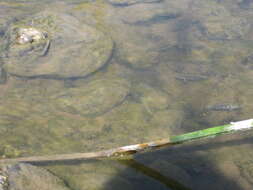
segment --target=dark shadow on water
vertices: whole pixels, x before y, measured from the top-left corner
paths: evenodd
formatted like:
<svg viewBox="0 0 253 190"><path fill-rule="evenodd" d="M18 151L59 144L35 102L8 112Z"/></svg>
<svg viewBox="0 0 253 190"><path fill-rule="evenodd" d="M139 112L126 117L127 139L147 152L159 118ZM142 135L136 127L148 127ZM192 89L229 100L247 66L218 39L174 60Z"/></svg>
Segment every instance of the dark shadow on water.
<svg viewBox="0 0 253 190"><path fill-rule="evenodd" d="M104 190L115 189L125 189L136 190L142 189L149 190L153 189L166 190L188 190L192 189L197 190L238 190L245 189L238 185L238 182L230 179L219 170L217 170L217 162L214 158L209 156L214 152L218 152L224 148L237 149L247 145L253 146L253 135L244 131L243 133L226 135L201 141L197 141L174 146L151 152L144 153L136 155L133 160L87 160L56 162L49 162L38 165L43 166L52 166L56 165L60 166L90 164L97 165L101 164L107 167L114 167L119 164L123 166L124 169L119 172L107 182L103 188ZM95 170L90 172L96 174L101 170ZM131 184L130 189L126 184Z"/></svg>
<svg viewBox="0 0 253 190"><path fill-rule="evenodd" d="M188 188L181 184L177 181L172 178L169 177L162 174L158 171L152 168L148 167L141 163L140 163L133 159L129 160L120 160L119 162L135 170L140 173L153 179L157 181L165 186L170 189L185 190L190 190L190 188Z"/></svg>
<svg viewBox="0 0 253 190"><path fill-rule="evenodd" d="M248 144L253 144L253 136L248 137L235 140L230 140L223 142L217 142L213 139L208 140L208 143L194 145L181 145L164 149L156 152L137 155L134 160L124 161L119 161L120 163L128 166L129 168L119 175L127 176L130 168L134 168L139 173L138 180L143 182L143 184L147 183L147 176L158 183L152 183L147 187L143 186L143 188L134 185L134 189L165 189L182 190L186 189L203 190L240 190L245 189L239 186L237 182L230 179L218 170L216 165L208 156L208 152L211 150L215 151L225 147L231 147ZM108 187L111 187L115 183L113 178L108 184ZM204 155L200 155L199 152L204 152ZM117 189L120 187L116 187L111 189ZM106 187L103 189L107 190L109 188Z"/></svg>

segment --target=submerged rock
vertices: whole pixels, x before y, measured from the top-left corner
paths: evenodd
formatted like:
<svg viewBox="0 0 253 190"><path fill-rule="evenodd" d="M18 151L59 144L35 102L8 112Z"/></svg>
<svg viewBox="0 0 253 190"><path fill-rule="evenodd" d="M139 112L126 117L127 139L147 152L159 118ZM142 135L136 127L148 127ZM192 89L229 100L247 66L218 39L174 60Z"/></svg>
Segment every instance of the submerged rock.
<svg viewBox="0 0 253 190"><path fill-rule="evenodd" d="M6 172L8 175L8 190L36 190L34 189L41 190L70 190L68 189L63 181L52 174L46 170L45 169L30 165L31 164L18 164L8 167L8 168Z"/></svg>
<svg viewBox="0 0 253 190"><path fill-rule="evenodd" d="M86 85L78 88L69 88L56 95L55 98L56 103L59 108L60 109L66 112L74 113L84 115L99 115L104 113L108 111L118 105L122 103L125 99L129 92L129 83L122 79L97 79L90 82Z"/></svg>
<svg viewBox="0 0 253 190"><path fill-rule="evenodd" d="M10 73L19 76L31 77L38 76L45 76L55 78L72 78L85 76L94 72L107 63L111 56L113 45L112 40L101 32L85 24L81 24L76 18L66 14L58 14L45 11L31 17L12 23L6 33L5 38L5 51L4 68Z"/></svg>

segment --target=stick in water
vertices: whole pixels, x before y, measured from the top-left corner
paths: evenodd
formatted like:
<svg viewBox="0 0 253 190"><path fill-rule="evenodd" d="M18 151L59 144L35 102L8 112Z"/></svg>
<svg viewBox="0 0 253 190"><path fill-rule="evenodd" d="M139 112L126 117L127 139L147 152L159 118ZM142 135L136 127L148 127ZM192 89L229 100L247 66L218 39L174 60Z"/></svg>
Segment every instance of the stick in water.
<svg viewBox="0 0 253 190"><path fill-rule="evenodd" d="M227 133L231 133L236 131L247 130L253 128L253 119L248 119L250 120L245 120L236 122L232 122L226 125L218 126L206 129L170 137L170 138L146 143L131 145L111 149L103 151L86 153L61 154L57 155L45 156L40 156L26 157L7 159L0 159L0 163L17 162L29 162L33 163L44 162L67 161L72 160L80 160L93 159L113 157L114 158L119 158L126 155L133 154L140 152L151 150L170 145L173 145L202 138L216 136Z"/></svg>

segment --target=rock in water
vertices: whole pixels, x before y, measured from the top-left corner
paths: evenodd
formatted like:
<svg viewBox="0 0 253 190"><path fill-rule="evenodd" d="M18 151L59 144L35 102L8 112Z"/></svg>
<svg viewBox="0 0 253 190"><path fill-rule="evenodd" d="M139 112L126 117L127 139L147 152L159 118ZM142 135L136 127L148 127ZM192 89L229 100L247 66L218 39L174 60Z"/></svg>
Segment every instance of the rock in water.
<svg viewBox="0 0 253 190"><path fill-rule="evenodd" d="M86 85L78 88L69 88L61 92L54 97L58 108L63 111L82 115L86 115L93 116L100 115L110 110L124 101L126 97L129 93L129 83L122 79L97 79L90 82Z"/></svg>
<svg viewBox="0 0 253 190"><path fill-rule="evenodd" d="M111 56L113 45L111 38L92 27L79 22L75 17L65 14L58 14L46 11L11 24L5 35L5 52L4 67L6 71L14 75L27 77L44 76L55 78L73 78L85 76L94 72L107 63Z"/></svg>
<svg viewBox="0 0 253 190"><path fill-rule="evenodd" d="M46 170L45 169L30 165L31 164L18 164L11 166L7 169L8 179L9 187L8 185L8 190L69 190L64 183L64 182Z"/></svg>

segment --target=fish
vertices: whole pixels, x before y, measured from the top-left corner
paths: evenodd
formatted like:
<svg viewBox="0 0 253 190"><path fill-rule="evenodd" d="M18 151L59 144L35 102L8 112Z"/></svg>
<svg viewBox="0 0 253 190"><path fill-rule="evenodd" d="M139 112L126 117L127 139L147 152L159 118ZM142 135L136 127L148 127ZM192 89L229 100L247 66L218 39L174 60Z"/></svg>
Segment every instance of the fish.
<svg viewBox="0 0 253 190"><path fill-rule="evenodd" d="M0 68L0 84L5 84L7 80L7 74L5 70L1 67Z"/></svg>
<svg viewBox="0 0 253 190"><path fill-rule="evenodd" d="M216 105L207 106L207 110L212 111L236 111L241 109L241 106L234 104L214 104Z"/></svg>
<svg viewBox="0 0 253 190"><path fill-rule="evenodd" d="M181 76L176 76L175 79L185 82L191 82L204 80L208 79L208 77L203 75L179 75Z"/></svg>

